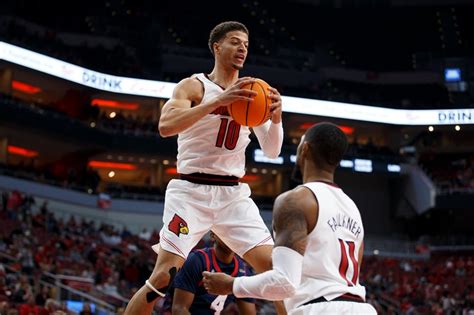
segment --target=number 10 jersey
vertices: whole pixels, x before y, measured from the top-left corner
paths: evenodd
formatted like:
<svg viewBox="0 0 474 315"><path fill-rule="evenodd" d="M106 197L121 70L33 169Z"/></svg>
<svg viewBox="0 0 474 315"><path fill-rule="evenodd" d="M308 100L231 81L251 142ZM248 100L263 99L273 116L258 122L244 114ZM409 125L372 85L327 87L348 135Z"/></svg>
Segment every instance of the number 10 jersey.
<svg viewBox="0 0 474 315"><path fill-rule="evenodd" d="M237 124L229 115L226 107L221 107L202 118L189 128L179 134L178 141L177 172L183 174L190 174L199 172L208 174L243 177L245 173L245 151L250 141L250 131L248 127ZM200 81L203 85L203 97L201 103L207 102L221 93L223 93L224 89L212 81L204 74L200 73L192 76Z"/></svg>

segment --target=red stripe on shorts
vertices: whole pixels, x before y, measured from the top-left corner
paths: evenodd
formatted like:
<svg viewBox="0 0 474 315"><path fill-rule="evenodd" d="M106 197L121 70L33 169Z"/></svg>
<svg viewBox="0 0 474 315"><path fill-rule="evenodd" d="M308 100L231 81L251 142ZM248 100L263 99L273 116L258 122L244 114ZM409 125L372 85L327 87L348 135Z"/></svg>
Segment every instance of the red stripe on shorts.
<svg viewBox="0 0 474 315"><path fill-rule="evenodd" d="M266 242L272 238L273 237L269 236L257 244L256 245L255 247L260 245Z"/></svg>
<svg viewBox="0 0 474 315"><path fill-rule="evenodd" d="M186 256L172 241L163 236L162 239L172 247L184 257Z"/></svg>

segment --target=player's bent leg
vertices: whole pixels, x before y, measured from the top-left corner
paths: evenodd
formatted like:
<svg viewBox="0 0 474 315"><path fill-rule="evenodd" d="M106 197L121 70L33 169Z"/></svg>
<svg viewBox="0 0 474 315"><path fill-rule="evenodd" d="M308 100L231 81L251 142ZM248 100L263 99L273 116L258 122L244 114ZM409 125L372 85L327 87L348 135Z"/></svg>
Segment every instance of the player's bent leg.
<svg viewBox="0 0 474 315"><path fill-rule="evenodd" d="M124 315L147 315L151 314L158 297L160 297L160 293L165 294L169 284L177 270L184 264L184 258L178 255L171 253L160 248L155 266L151 276L147 281L134 295L129 302L125 311Z"/></svg>
<svg viewBox="0 0 474 315"><path fill-rule="evenodd" d="M266 271L272 269L272 255L273 245L262 245L253 248L243 255L244 260L249 263L252 267L257 273L261 273ZM274 301L275 308L278 315L283 315L287 314L283 301Z"/></svg>

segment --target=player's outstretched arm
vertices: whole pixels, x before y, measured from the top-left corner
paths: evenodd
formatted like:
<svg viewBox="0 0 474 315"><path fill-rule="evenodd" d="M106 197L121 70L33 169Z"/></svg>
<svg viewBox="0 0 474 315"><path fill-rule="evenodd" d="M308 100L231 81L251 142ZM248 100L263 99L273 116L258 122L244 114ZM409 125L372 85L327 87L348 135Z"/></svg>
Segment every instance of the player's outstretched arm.
<svg viewBox="0 0 474 315"><path fill-rule="evenodd" d="M204 272L204 285L209 292L216 294L228 294L231 290L238 298L249 297L271 300L281 300L292 296L300 284L302 271L303 257L306 248L308 232L314 228L315 221L309 222L308 217L317 217L317 203L310 189L299 187L278 197L274 206L274 215L275 245L272 254L273 269L269 271L250 277L242 277L234 278L224 274Z"/></svg>

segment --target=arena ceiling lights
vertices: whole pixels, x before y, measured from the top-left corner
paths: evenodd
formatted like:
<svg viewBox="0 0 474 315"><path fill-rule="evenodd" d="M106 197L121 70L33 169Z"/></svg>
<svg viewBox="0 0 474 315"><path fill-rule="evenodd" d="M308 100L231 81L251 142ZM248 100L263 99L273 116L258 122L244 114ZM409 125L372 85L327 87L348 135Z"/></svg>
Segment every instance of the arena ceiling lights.
<svg viewBox="0 0 474 315"><path fill-rule="evenodd" d="M283 111L293 113L363 121L396 125L439 125L474 124L474 109L405 110L393 109L378 107L294 97L282 96L283 102ZM71 81L89 87L109 92L169 99L176 84L167 82L147 80L109 75L81 67L7 43L0 41L0 59Z"/></svg>

